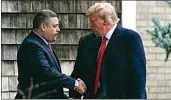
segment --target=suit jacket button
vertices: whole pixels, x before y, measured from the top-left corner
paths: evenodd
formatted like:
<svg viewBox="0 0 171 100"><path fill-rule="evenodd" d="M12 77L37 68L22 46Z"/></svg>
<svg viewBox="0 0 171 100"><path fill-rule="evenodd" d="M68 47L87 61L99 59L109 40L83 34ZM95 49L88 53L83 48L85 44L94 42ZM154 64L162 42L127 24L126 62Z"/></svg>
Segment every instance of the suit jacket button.
<svg viewBox="0 0 171 100"><path fill-rule="evenodd" d="M40 86L37 84L35 84L35 88L38 88Z"/></svg>
<svg viewBox="0 0 171 100"><path fill-rule="evenodd" d="M22 99L26 99L26 96L22 96Z"/></svg>
<svg viewBox="0 0 171 100"><path fill-rule="evenodd" d="M57 92L56 89L53 89L53 92L56 93Z"/></svg>

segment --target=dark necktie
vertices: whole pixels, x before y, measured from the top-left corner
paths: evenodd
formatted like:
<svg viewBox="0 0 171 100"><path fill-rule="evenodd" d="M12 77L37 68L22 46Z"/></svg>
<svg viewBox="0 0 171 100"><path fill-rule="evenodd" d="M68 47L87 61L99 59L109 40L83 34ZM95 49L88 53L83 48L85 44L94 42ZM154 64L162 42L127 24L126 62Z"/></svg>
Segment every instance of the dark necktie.
<svg viewBox="0 0 171 100"><path fill-rule="evenodd" d="M100 71L103 57L106 46L107 37L106 39L106 37L103 37L103 39L101 43L100 50L98 55L97 64L96 76L94 86L94 96L96 93L98 88L98 84L100 76Z"/></svg>
<svg viewBox="0 0 171 100"><path fill-rule="evenodd" d="M52 51L52 48L50 43L48 43L48 48L49 46L50 51Z"/></svg>

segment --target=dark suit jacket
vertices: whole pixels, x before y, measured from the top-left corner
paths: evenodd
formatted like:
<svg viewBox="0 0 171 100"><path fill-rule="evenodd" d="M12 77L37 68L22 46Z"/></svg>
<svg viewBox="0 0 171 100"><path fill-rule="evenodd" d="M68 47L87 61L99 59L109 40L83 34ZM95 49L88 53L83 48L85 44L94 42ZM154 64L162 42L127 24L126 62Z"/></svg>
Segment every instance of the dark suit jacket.
<svg viewBox="0 0 171 100"><path fill-rule="evenodd" d="M118 24L109 41L105 51L103 61L102 61L104 68L104 74L106 79L107 89L108 94L109 98L118 99L145 99L146 97L146 61L143 45L142 40L139 35L139 34L134 31L127 29L126 29L122 27ZM80 38L76 62L71 76L76 78L79 77L84 81L87 86L88 90L86 94L84 94L84 98L93 98L93 90L95 77L97 61L97 55L99 50L101 38L100 40L98 36L96 36L92 33L89 34L84 36ZM74 98L78 98L81 96L76 92L70 90L69 96Z"/></svg>
<svg viewBox="0 0 171 100"><path fill-rule="evenodd" d="M33 84L32 94L31 98L64 98L63 87L69 88L70 89L74 89L75 83L75 79L69 77L61 73L61 67L58 59L54 51L53 52L51 51L50 50L47 44L37 35L33 32L31 32L24 40L22 43L20 47L17 55L18 71L19 76L18 77L19 86L18 87L21 91L19 91L16 97L17 98L22 98L21 92L22 91L24 91L25 95L27 96L29 91L28 91L31 83L30 80L31 77L33 81L32 85Z"/></svg>

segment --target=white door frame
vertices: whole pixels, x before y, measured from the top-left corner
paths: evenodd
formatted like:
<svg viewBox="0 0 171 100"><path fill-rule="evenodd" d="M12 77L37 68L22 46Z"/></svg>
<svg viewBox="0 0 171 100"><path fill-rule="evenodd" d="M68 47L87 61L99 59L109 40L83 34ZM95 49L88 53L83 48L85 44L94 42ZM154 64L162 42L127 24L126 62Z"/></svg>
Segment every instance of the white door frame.
<svg viewBox="0 0 171 100"><path fill-rule="evenodd" d="M126 28L129 28L136 31L136 1L122 1L122 26Z"/></svg>

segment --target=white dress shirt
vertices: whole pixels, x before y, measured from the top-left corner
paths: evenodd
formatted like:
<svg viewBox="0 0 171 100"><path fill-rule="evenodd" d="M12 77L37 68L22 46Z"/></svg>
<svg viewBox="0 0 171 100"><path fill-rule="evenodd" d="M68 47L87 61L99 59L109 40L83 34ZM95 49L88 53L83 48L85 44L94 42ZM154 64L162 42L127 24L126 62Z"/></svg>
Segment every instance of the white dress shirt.
<svg viewBox="0 0 171 100"><path fill-rule="evenodd" d="M106 45L106 47L112 35L116 28L117 24L115 24L108 32L105 36L107 38Z"/></svg>

